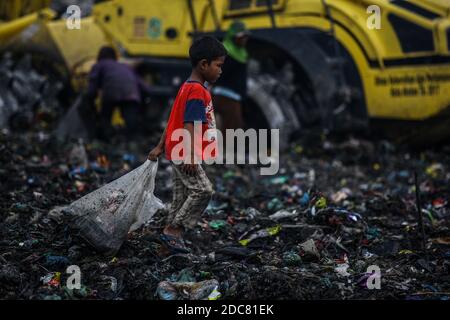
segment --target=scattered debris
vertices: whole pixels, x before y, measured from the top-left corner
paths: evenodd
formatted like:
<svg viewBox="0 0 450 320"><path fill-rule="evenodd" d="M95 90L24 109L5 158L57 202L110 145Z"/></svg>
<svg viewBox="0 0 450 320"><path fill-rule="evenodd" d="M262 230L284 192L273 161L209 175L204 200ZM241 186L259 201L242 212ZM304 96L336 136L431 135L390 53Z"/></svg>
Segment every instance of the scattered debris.
<svg viewBox="0 0 450 320"><path fill-rule="evenodd" d="M218 281L213 279L214 280L206 280L198 283L194 282L176 282L164 281L159 284L157 289L157 293L160 299L165 300L216 300L221 295L219 291L217 291L219 285Z"/></svg>
<svg viewBox="0 0 450 320"><path fill-rule="evenodd" d="M65 207L132 171L145 161L150 145L156 144L157 135L147 137L130 151L128 142L117 137L112 143L71 141L61 146L54 145L48 132L37 128L20 134L7 130L0 131L0 203L2 207L0 217L0 297L6 299L251 299L444 299L449 291L450 222L450 147L445 147L416 154L406 149L385 148L386 142L363 142L373 145L374 155L357 151L361 144L344 144L326 139L311 146L303 142L301 155L295 151L295 141L290 151L281 155L280 174L254 184L258 169L251 166L207 166L206 171L215 186L216 194L197 225L186 233L186 243L192 249L190 254L167 255L159 239L159 231L164 226L167 211L164 207L131 231L127 230L120 248L113 257L100 254L68 226ZM168 162L161 158L156 175L154 195L168 205L171 199L171 170ZM427 257L421 250L422 232L418 225L414 177L414 172L420 173L420 193ZM81 273L81 289L69 289L66 284L71 274L66 271L69 265L79 266ZM381 290L372 290L367 287L374 275L370 270L371 265L380 267ZM110 192L107 208L114 211L117 207L112 199L121 199L121 193ZM374 170L374 163L379 164L378 170Z"/></svg>

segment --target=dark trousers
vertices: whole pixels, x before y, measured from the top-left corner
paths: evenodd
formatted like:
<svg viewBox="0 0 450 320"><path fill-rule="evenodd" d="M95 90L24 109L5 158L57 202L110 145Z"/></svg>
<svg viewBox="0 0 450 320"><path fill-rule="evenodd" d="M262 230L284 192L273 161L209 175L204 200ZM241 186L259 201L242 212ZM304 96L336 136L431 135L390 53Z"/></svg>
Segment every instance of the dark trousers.
<svg viewBox="0 0 450 320"><path fill-rule="evenodd" d="M99 116L99 126L98 135L101 139L105 140L109 140L109 137L115 133L111 124L113 112L115 107L119 107L123 118L124 118L126 127L125 129L125 133L127 137L131 137L135 135L137 131L138 127L138 120L140 105L137 101L126 101L116 102L106 101L102 103L102 107Z"/></svg>

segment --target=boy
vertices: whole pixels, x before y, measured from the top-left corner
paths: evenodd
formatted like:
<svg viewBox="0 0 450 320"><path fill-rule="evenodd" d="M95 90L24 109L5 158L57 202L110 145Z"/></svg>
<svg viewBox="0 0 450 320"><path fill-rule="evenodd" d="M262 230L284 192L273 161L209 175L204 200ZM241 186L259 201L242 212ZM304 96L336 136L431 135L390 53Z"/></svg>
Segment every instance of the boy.
<svg viewBox="0 0 450 320"><path fill-rule="evenodd" d="M227 53L223 45L213 37L206 36L194 41L189 51L190 58L193 69L189 79L181 87L173 105L167 126L158 145L148 154L148 159L154 161L165 151L166 158L172 162L174 184L172 204L168 216L168 222L162 233L161 238L170 248L177 252L189 252L182 239L182 235L185 229L194 227L196 221L206 208L213 193L212 185L200 164L194 163L194 157L199 155L197 150L201 150L200 160L212 159L205 156L205 148L211 144L216 143L214 135L208 135L211 130L215 131L215 123L211 97L209 92L204 85L204 82L215 83L222 73L221 69ZM173 135L174 131L183 128L189 133L190 148L183 148L182 155L174 151L181 140ZM201 125L201 136L199 141L197 136L194 137L194 125ZM175 164L174 160L183 160L182 164ZM204 136L208 137L205 142Z"/></svg>

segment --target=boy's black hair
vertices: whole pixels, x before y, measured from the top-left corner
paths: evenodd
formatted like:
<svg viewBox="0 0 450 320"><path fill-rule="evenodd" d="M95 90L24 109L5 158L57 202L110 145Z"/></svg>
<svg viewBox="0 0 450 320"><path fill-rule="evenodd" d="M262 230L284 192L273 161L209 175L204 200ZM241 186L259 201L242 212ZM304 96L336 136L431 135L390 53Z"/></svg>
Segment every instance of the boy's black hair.
<svg viewBox="0 0 450 320"><path fill-rule="evenodd" d="M112 47L108 46L103 46L100 50L97 57L97 61L108 59L117 60L117 55L115 51Z"/></svg>
<svg viewBox="0 0 450 320"><path fill-rule="evenodd" d="M209 36L204 36L195 40L190 48L189 53L190 58L192 67L196 67L199 62L203 59L206 59L208 63L216 59L227 55L227 51L221 42L219 42L216 38Z"/></svg>

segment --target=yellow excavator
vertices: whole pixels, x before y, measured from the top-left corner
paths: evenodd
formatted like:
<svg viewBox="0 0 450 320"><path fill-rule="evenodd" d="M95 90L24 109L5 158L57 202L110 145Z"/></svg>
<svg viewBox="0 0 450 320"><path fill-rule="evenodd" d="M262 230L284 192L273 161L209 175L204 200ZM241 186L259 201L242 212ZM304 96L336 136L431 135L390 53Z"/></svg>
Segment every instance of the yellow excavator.
<svg viewBox="0 0 450 320"><path fill-rule="evenodd" d="M110 0L96 4L90 17L81 19L81 29L69 30L66 26L66 21L35 13L0 25L0 39L8 35L9 42L23 47L40 46L57 55L70 76L79 80L85 76L100 46L107 43L116 47L123 58L140 62L140 69L156 89L176 88L189 73L188 49L194 37L207 34L222 38L230 24L237 19L243 21L252 32L248 46L252 59L249 64L248 95L244 109L251 117L246 118L249 126L257 127L280 128L283 137L287 138L308 126L319 125L329 130L368 128L377 123L405 124L408 133L431 142L448 137L450 106L450 0L170 0ZM23 36L26 30L14 34L2 31L8 25L32 16L40 26L32 36ZM428 135L422 134L425 127Z"/></svg>

